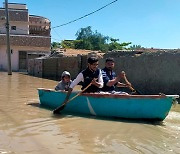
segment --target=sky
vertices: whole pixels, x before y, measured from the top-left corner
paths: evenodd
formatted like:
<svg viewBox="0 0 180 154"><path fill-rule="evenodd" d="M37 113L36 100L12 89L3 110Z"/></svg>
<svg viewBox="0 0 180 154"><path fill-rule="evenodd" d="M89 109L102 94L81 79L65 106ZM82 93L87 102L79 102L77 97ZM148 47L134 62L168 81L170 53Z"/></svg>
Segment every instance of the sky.
<svg viewBox="0 0 180 154"><path fill-rule="evenodd" d="M118 0L101 10L82 19L67 25L51 29L51 36L52 42L58 42L64 40L69 40L76 39L75 33L82 28L86 28L87 26L91 26L93 32L97 31L103 35L111 37L117 39L119 39L119 43L126 42L132 42L132 45L141 45L142 47L149 48L175 49L180 48L180 0ZM51 22L51 27L55 27L66 23L81 17L99 9L104 6L114 1L115 0L8 0L9 3L21 3L26 4L29 11L29 14L34 15L42 16L48 18ZM2 0L0 6L2 7L4 0Z"/></svg>

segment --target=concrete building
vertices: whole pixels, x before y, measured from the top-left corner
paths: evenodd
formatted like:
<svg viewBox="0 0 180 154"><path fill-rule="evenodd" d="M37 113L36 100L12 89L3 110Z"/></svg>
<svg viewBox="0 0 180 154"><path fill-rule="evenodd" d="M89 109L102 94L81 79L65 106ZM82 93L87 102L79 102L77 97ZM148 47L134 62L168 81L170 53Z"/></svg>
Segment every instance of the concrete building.
<svg viewBox="0 0 180 154"><path fill-rule="evenodd" d="M50 32L51 26L49 19L45 18L45 17L33 15L29 15L28 10L26 4L10 3L8 5L9 18L10 32L10 40L11 56L11 60L12 70L14 71L18 71L27 70L28 60L29 59L38 57L50 52L51 40ZM8 66L7 60L6 47L6 29L5 25L6 21L5 14L5 4L3 4L3 6L0 10L0 71L6 71Z"/></svg>

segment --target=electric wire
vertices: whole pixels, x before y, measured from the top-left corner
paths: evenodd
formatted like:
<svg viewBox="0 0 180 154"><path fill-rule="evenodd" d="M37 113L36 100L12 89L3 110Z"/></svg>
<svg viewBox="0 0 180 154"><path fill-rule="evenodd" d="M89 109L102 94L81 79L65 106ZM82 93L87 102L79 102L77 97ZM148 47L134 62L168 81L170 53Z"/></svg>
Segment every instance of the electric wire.
<svg viewBox="0 0 180 154"><path fill-rule="evenodd" d="M52 27L52 29L58 28L69 24L77 21L84 18L97 12L112 4L116 2L117 1L119 0L115 0L113 1L110 3L109 3L106 5L94 11L83 16L73 20L66 23L62 24L61 25Z"/></svg>
<svg viewBox="0 0 180 154"><path fill-rule="evenodd" d="M68 22L60 25L59 26L55 26L50 29L53 30L54 30L55 34L60 37L60 36L57 32L56 30L55 32L55 28L58 28L72 23L84 18L97 12L101 10L114 3L118 1L119 0L115 0L98 9L94 11L83 16ZM27 30L23 29L17 27L16 29L27 32ZM47 32L48 31L45 31L43 32L40 33L43 34ZM52 38L52 39L57 40L59 39ZM1 29L5 27L0 27ZM50 36L49 38L51 38Z"/></svg>

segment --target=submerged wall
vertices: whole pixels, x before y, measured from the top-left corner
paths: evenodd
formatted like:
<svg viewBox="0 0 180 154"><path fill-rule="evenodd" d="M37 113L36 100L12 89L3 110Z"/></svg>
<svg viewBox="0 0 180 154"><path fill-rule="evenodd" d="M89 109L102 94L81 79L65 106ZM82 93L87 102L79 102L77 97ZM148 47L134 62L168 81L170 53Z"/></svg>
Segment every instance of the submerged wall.
<svg viewBox="0 0 180 154"><path fill-rule="evenodd" d="M72 79L74 79L79 72L80 72L81 68L81 57L73 56L72 57L68 57L50 58L42 58L30 59L28 62L28 74L34 76L38 77L51 79L54 80L61 80L61 75L64 70L69 71L71 74Z"/></svg>
<svg viewBox="0 0 180 154"><path fill-rule="evenodd" d="M125 71L129 80L135 88L145 94L156 94L160 93L171 94L180 94L180 52L175 52L172 51L168 52L161 52L151 53L135 54L123 55L122 57L120 53L105 54L104 58L109 57L113 57L114 58L116 62L115 69L116 72L119 72L123 70ZM100 61L100 67L102 67L104 63L104 59Z"/></svg>
<svg viewBox="0 0 180 154"><path fill-rule="evenodd" d="M115 66L115 72L119 72L123 70L126 72L128 79L132 84L134 88L140 91L144 94L156 94L160 93L171 94L180 94L180 52L175 52L172 51L168 52L163 52L149 53L137 54L137 52L132 52L124 53L118 52L106 54L105 53L104 58L100 59L99 63L99 67L102 68L104 67L105 57L113 57L116 63ZM65 70L69 71L74 79L79 72L86 67L87 63L87 54L86 56L64 57L57 58L53 59L52 58L43 60L44 59L35 59L32 63L32 59L29 63L29 67L28 71L30 75L58 80L60 79L61 73Z"/></svg>

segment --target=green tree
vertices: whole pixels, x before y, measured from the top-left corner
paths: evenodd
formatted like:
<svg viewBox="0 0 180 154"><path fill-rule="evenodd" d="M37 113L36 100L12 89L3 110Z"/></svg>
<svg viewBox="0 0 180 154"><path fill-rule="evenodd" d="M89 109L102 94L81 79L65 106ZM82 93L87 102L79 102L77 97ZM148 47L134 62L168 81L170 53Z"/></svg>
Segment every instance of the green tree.
<svg viewBox="0 0 180 154"><path fill-rule="evenodd" d="M131 45L131 42L127 42L126 44L126 42L120 43L118 43L119 39L110 38L111 43L110 41L109 46L109 51L116 50L121 50L126 49L126 48L130 43Z"/></svg>
<svg viewBox="0 0 180 154"><path fill-rule="evenodd" d="M84 49L91 50L99 50L104 52L108 51L117 50L127 49L126 48L131 42L118 43L119 39L110 38L109 36L105 36L98 32L97 31L93 32L91 28L91 26L89 26L85 28L81 28L78 32L77 30L76 36L76 40L65 40L61 42L61 46L64 48Z"/></svg>
<svg viewBox="0 0 180 154"><path fill-rule="evenodd" d="M145 48L140 45L132 45L132 47L131 45L129 49L134 50L141 49Z"/></svg>
<svg viewBox="0 0 180 154"><path fill-rule="evenodd" d="M61 47L61 43L59 42L52 42L51 45L51 49L61 48L59 47Z"/></svg>
<svg viewBox="0 0 180 154"><path fill-rule="evenodd" d="M82 40L77 45L76 47L81 49L96 50L102 50L102 51L106 49L104 46L106 46L108 38L107 36L104 36L96 31L94 33L91 29L91 26L89 26L85 28L81 28L76 34L77 37L76 40Z"/></svg>
<svg viewBox="0 0 180 154"><path fill-rule="evenodd" d="M92 37L93 33L91 29L91 26L89 26L85 28L82 28L78 31L77 32L75 35L77 37L76 40L81 40L88 39L91 35Z"/></svg>
<svg viewBox="0 0 180 154"><path fill-rule="evenodd" d="M61 44L62 48L75 48L74 41L75 40L64 40L60 42L62 43Z"/></svg>

